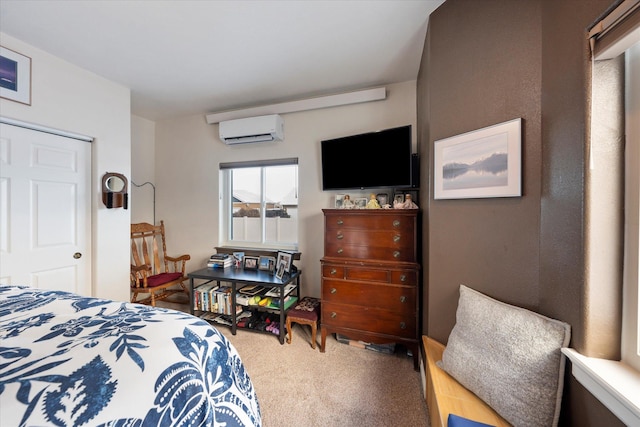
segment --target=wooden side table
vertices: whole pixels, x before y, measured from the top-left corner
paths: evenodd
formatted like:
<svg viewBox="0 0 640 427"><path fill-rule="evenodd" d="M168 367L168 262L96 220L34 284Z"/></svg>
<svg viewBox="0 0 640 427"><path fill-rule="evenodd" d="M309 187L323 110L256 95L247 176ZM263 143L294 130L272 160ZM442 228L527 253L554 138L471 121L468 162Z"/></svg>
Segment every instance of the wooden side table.
<svg viewBox="0 0 640 427"><path fill-rule="evenodd" d="M314 350L316 347L316 338L318 321L320 317L320 299L309 297L304 297L291 309L287 312L286 327L288 332L287 339L287 343L291 344L292 336L292 322L311 326L311 345Z"/></svg>

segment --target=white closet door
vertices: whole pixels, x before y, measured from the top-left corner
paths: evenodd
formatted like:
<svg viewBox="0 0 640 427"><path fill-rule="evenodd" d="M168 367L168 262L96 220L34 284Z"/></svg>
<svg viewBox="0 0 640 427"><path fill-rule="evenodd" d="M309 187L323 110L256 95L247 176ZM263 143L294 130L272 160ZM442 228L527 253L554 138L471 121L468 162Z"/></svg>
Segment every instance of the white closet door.
<svg viewBox="0 0 640 427"><path fill-rule="evenodd" d="M24 284L43 289L63 290L91 296L91 260L90 245L91 229L90 162L91 144L87 142L5 124L0 124L0 282L4 284Z"/></svg>

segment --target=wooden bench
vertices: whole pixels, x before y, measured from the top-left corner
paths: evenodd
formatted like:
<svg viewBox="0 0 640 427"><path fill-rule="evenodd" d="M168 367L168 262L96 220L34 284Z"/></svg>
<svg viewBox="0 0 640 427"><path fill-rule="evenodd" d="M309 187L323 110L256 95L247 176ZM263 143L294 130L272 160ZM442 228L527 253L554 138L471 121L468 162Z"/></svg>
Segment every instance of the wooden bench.
<svg viewBox="0 0 640 427"><path fill-rule="evenodd" d="M512 426L490 407L473 393L465 388L446 372L437 366L436 362L442 360L442 356L445 346L427 336L423 336L423 344L426 357L426 398L432 427L447 427L449 414L454 414L475 421L499 427L507 427Z"/></svg>

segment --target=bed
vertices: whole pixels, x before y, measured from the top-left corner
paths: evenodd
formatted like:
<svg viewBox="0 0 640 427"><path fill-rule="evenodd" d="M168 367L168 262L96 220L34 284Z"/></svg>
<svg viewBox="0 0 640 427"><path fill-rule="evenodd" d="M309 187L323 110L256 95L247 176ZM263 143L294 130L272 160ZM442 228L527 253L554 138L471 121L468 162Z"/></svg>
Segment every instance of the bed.
<svg viewBox="0 0 640 427"><path fill-rule="evenodd" d="M261 413L255 390L236 350L222 334L209 324L188 314L172 310L81 296L67 292L43 290L22 286L0 286L0 405L2 426L178 426L261 426Z"/></svg>

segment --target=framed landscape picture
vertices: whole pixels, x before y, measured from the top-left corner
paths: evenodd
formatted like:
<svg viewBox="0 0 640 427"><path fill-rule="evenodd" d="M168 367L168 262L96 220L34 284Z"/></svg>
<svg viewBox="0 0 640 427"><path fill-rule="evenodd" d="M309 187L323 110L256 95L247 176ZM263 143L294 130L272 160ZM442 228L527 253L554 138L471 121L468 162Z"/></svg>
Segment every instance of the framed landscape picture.
<svg viewBox="0 0 640 427"><path fill-rule="evenodd" d="M434 199L445 199L512 197L521 196L521 118L513 120L434 142Z"/></svg>

